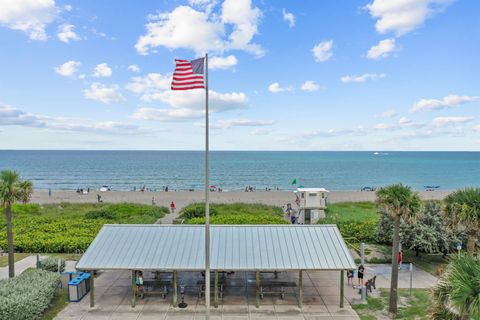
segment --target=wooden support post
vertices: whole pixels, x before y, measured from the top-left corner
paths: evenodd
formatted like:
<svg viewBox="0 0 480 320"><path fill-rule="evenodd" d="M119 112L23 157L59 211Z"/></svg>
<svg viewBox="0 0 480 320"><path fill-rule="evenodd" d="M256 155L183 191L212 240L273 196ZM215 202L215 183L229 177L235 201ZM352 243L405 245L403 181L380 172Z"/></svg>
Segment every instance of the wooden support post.
<svg viewBox="0 0 480 320"><path fill-rule="evenodd" d="M173 271L173 301L172 303L174 308L178 307L177 306L177 271Z"/></svg>
<svg viewBox="0 0 480 320"><path fill-rule="evenodd" d="M134 270L132 270L132 289L131 306L133 308L135 308L136 304L136 295L137 291L136 284L136 271Z"/></svg>
<svg viewBox="0 0 480 320"><path fill-rule="evenodd" d="M341 270L340 275L341 273L340 286L340 308L343 308L344 306L344 270Z"/></svg>
<svg viewBox="0 0 480 320"><path fill-rule="evenodd" d="M299 272L298 288L299 286L298 292L299 290L298 300L299 304L299 308L303 308L303 273L301 269Z"/></svg>
<svg viewBox="0 0 480 320"><path fill-rule="evenodd" d="M93 270L91 271L90 282L90 306L92 309L95 305L94 296L94 275L95 271Z"/></svg>
<svg viewBox="0 0 480 320"><path fill-rule="evenodd" d="M218 308L218 271L215 271L214 278L214 307L217 308Z"/></svg>
<svg viewBox="0 0 480 320"><path fill-rule="evenodd" d="M256 308L259 308L260 304L260 273L258 270L256 273Z"/></svg>

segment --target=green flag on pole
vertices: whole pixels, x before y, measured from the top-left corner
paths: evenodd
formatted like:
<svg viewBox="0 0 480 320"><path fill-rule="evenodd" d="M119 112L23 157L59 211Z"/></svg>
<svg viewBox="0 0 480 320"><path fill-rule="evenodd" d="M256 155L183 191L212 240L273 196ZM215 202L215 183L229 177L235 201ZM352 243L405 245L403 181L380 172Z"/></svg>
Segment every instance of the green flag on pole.
<svg viewBox="0 0 480 320"><path fill-rule="evenodd" d="M297 184L297 180L295 179L294 179L291 184L294 185L296 185Z"/></svg>

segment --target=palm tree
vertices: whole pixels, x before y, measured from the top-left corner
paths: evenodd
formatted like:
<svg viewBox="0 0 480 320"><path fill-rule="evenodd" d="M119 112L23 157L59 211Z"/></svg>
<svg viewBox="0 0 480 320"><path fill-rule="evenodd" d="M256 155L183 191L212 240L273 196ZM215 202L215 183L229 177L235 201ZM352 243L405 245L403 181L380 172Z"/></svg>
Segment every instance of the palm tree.
<svg viewBox="0 0 480 320"><path fill-rule="evenodd" d="M15 274L14 269L14 251L13 240L12 217L12 207L15 202L20 201L25 203L29 201L33 190L32 183L29 181L23 181L15 171L5 170L0 172L0 205L3 209L6 217L7 227L8 258L9 273L9 277L13 278Z"/></svg>
<svg viewBox="0 0 480 320"><path fill-rule="evenodd" d="M467 188L459 190L452 193L445 198L444 214L446 217L451 227L459 229L465 229L468 237L467 244L467 252L471 254L475 253L475 246L479 236L480 230L480 188Z"/></svg>
<svg viewBox="0 0 480 320"><path fill-rule="evenodd" d="M432 319L439 319L459 320L480 319L480 261L471 255L455 255L448 264L438 284L433 291Z"/></svg>
<svg viewBox="0 0 480 320"><path fill-rule="evenodd" d="M397 313L397 300L398 278L398 266L397 255L400 249L399 247L400 241L400 225L401 219L409 220L413 220L420 209L421 203L418 193L412 191L411 188L402 184L393 184L379 189L376 194L376 203L378 208L388 214L393 221L394 230L393 231L392 258L391 286L390 293L389 312L391 313L393 318L395 318Z"/></svg>

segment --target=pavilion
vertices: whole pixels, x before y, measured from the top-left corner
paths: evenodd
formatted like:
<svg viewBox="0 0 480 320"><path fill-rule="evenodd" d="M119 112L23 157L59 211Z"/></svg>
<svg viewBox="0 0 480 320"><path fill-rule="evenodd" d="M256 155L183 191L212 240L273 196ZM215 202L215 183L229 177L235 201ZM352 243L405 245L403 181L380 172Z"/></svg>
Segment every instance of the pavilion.
<svg viewBox="0 0 480 320"><path fill-rule="evenodd" d="M302 271L339 271L340 307L344 305L344 270L355 270L356 266L344 241L336 225L211 225L210 229L211 235L210 254L210 267L214 275L214 302L218 305L218 272L238 271L255 272L256 296L256 307L260 305L260 272L298 272L297 296L300 309L303 305L303 296ZM200 272L205 270L205 251L204 245L205 227L201 225L168 225L153 224L149 225L104 225L75 268L83 271L116 270L128 270L132 272L132 308L136 305L135 282L135 274L136 270L167 272L173 273L173 306L177 305L177 272ZM90 306L94 307L94 276L90 280Z"/></svg>

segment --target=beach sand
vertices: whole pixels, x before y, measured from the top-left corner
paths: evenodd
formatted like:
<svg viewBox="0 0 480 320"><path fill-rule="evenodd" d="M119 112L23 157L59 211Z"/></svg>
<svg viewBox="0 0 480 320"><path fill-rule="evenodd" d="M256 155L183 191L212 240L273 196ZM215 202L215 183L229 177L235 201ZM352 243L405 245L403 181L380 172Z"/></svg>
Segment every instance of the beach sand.
<svg viewBox="0 0 480 320"><path fill-rule="evenodd" d="M66 202L75 203L93 203L97 202L97 194L100 194L104 203L116 203L127 202L145 204L152 204L152 198L154 198L156 204L159 205L169 207L171 201L174 201L176 208L180 209L189 204L204 201L204 192L200 191L188 192L184 191L178 192L162 192L118 191L101 192L94 190L87 195L78 194L74 191L52 191L51 198L46 190L35 190L32 197L31 202L41 204ZM294 203L295 199L295 193L286 191L280 191L268 192L261 191L257 192L210 192L210 203L233 203L237 202L252 203L258 203L270 205L283 206L289 203ZM375 192L343 191L331 191L328 196L328 203L345 202L375 201ZM422 199L429 200L440 200L450 193L449 191L435 191L431 192L421 191L420 194Z"/></svg>

